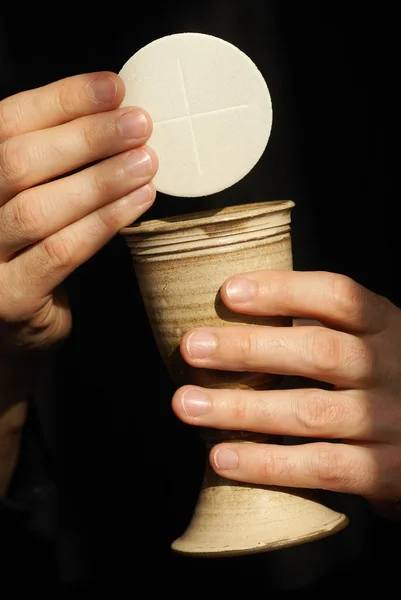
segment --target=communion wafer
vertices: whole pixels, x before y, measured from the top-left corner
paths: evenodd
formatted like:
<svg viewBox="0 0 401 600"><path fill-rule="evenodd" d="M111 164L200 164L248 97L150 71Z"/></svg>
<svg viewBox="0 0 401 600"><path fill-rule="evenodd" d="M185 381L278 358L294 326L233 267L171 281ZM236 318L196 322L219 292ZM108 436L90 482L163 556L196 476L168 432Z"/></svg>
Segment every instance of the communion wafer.
<svg viewBox="0 0 401 600"><path fill-rule="evenodd" d="M160 192L179 197L199 197L219 192L235 184L249 173L260 159L268 142L272 126L272 110L271 97L265 80L253 61L243 52L231 43L208 34L192 33L181 33L167 36L153 41L136 52L123 66L120 73L126 87L126 94L122 106L139 106L149 113L153 121L153 131L148 144L158 153L159 168L154 180L155 187Z"/></svg>

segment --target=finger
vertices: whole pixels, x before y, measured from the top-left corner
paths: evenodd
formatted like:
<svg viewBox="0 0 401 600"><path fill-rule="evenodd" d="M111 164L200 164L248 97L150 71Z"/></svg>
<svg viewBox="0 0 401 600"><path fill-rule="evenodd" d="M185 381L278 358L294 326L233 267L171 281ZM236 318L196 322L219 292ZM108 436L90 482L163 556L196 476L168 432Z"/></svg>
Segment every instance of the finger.
<svg viewBox="0 0 401 600"><path fill-rule="evenodd" d="M381 375L385 365L379 365L373 347L366 341L346 333L331 330L320 326L307 327L227 326L222 327L195 329L184 334L180 348L184 360L191 366L212 369L241 372L261 372L305 377L332 384L340 388L365 387L374 383Z"/></svg>
<svg viewBox="0 0 401 600"><path fill-rule="evenodd" d="M60 176L86 165L143 144L151 134L152 126L150 118L145 112L139 109L120 109L102 114L86 116L65 124L38 132L33 132L12 138L0 145L0 205L4 203L23 190L46 181Z"/></svg>
<svg viewBox="0 0 401 600"><path fill-rule="evenodd" d="M0 209L0 255L3 259L13 255L21 249L47 237L102 206L120 198L149 182L156 172L158 164L157 157L150 147L141 147L105 160L93 166L72 175L23 192Z"/></svg>
<svg viewBox="0 0 401 600"><path fill-rule="evenodd" d="M281 271L267 270L239 275L224 282L221 291L221 298L231 310L245 314L264 315L281 315L313 319L333 328L356 333L373 333L386 329L391 305L388 300L373 293L344 275L322 272L301 272L285 270Z"/></svg>
<svg viewBox="0 0 401 600"><path fill-rule="evenodd" d="M274 486L313 489L321 489L373 498L380 498L396 496L400 497L401 488L400 479L395 476L401 465L399 450L385 445L364 446L325 442L317 442L301 445L291 446L249 443L229 444L220 444L214 447L210 454L210 463L219 474L232 480L247 482L255 484L266 484Z"/></svg>
<svg viewBox="0 0 401 600"><path fill-rule="evenodd" d="M154 186L150 183L134 190L125 196L100 208L29 248L8 263L1 265L3 272L1 282L7 293L0 289L0 296L4 296L2 303L2 316L9 314L15 319L20 319L40 309L47 300L49 294L60 284L78 267L89 259L107 243L123 228L133 223L152 205L156 194Z"/></svg>
<svg viewBox="0 0 401 600"><path fill-rule="evenodd" d="M74 76L31 90L19 93L0 101L0 143L22 134L52 127L68 122L83 116L117 108L122 101L125 93L125 87L123 81L118 75L108 72L99 72Z"/></svg>
<svg viewBox="0 0 401 600"><path fill-rule="evenodd" d="M365 393L350 395L341 392L318 389L302 389L258 391L239 389L208 389L192 386L186 386L177 390L173 396L172 407L178 417L187 424L224 430L259 432L274 435L287 435L297 437L379 441L388 441L395 436L399 437L399 431L395 432L393 424L389 424L379 413L379 407L375 408L375 403Z"/></svg>

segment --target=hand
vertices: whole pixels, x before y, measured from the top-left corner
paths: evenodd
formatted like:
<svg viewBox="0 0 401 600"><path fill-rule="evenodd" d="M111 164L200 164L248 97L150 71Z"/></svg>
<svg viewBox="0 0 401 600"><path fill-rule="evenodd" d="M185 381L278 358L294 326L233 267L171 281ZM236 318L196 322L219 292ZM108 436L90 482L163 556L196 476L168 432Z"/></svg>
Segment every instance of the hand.
<svg viewBox="0 0 401 600"><path fill-rule="evenodd" d="M0 103L0 355L8 355L49 346L68 334L71 324L67 304L60 286L69 274L93 255L123 227L133 222L151 206L155 196L151 181L157 167L157 159L153 152L144 146L151 133L152 126L149 116L140 109L118 108L124 96L123 81L111 72L77 76L8 98Z"/></svg>
<svg viewBox="0 0 401 600"><path fill-rule="evenodd" d="M24 422L27 378L25 368L32 370L30 356L51 346L68 335L72 323L67 300L61 286L68 275L93 255L124 227L132 223L152 205L156 194L151 182L157 168L157 157L145 144L153 130L149 115L139 108L119 108L125 92L121 78L111 73L93 73L73 77L5 99L0 105L0 467L4 466L10 453L5 437L7 431L13 434ZM3 486L0 468L0 493Z"/></svg>
<svg viewBox="0 0 401 600"><path fill-rule="evenodd" d="M222 476L233 480L270 485L323 489L363 496L372 502L398 502L401 498L401 311L389 301L364 288L345 276L322 272L261 271L235 277L224 283L221 292L223 301L232 311L254 315L285 315L297 318L315 320L322 324L287 328L246 326L228 326L187 332L182 341L181 352L185 360L194 367L241 371L266 372L303 377L330 385L315 388L261 391L206 389L185 386L176 391L173 400L173 408L177 416L186 423L198 426L310 438L306 443L291 445L225 443L215 446L210 453L211 466Z"/></svg>

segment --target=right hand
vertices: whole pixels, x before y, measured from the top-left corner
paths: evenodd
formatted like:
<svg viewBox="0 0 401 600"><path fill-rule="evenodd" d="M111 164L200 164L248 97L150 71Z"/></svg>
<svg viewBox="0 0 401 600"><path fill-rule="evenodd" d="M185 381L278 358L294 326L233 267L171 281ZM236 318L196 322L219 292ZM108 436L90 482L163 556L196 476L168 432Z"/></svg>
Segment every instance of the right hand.
<svg viewBox="0 0 401 600"><path fill-rule="evenodd" d="M109 72L78 75L37 89L20 93L0 101L0 438L7 410L18 395L20 382L25 379L19 365L41 350L48 348L68 335L71 327L71 315L61 286L67 276L92 256L124 227L135 221L154 203L155 191L151 181L157 170L157 156L145 145L152 131L150 116L140 108L119 108L125 93L124 84L120 77Z"/></svg>

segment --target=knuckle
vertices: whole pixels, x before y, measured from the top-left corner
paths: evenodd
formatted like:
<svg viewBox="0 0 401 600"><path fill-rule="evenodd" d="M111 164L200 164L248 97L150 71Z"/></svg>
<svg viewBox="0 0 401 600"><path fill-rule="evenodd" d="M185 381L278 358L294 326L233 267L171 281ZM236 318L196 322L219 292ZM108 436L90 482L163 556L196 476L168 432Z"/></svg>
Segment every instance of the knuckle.
<svg viewBox="0 0 401 600"><path fill-rule="evenodd" d="M374 374L377 372L376 365L377 360L373 349L363 340L356 340L352 343L348 344L344 356L343 366L345 371L352 372L354 381L361 383L370 382L378 376Z"/></svg>
<svg viewBox="0 0 401 600"><path fill-rule="evenodd" d="M246 422L249 410L248 404L244 398L240 393L235 393L231 395L230 404L230 410L233 421L238 425L244 424Z"/></svg>
<svg viewBox="0 0 401 600"><path fill-rule="evenodd" d="M306 340L306 350L307 354L313 362L316 368L322 372L334 372L343 369L343 350L340 338L336 333L317 326L313 331L312 335Z"/></svg>
<svg viewBox="0 0 401 600"><path fill-rule="evenodd" d="M103 165L98 165L98 167L92 174L92 176L88 182L91 188L93 196L101 200L108 199L108 198L112 199L112 195L114 187L115 187L116 173L110 173L106 172Z"/></svg>
<svg viewBox="0 0 401 600"><path fill-rule="evenodd" d="M63 232L59 232L59 233L43 240L42 245L46 261L49 261L53 269L64 269L72 267L74 263L74 257L72 239Z"/></svg>
<svg viewBox="0 0 401 600"><path fill-rule="evenodd" d="M336 486L343 483L350 478L349 467L344 462L343 455L335 448L328 445L324 445L315 450L312 457L312 472L316 475L317 479L329 485L329 487Z"/></svg>
<svg viewBox="0 0 401 600"><path fill-rule="evenodd" d="M10 109L10 99L6 99L0 102L0 141L5 140L13 136L14 132L13 119L11 118L12 112Z"/></svg>
<svg viewBox="0 0 401 600"><path fill-rule="evenodd" d="M99 144L108 140L112 139L116 131L116 128L114 120L103 114L96 114L98 115L93 115L82 120L83 125L79 131L85 148L93 152L99 153Z"/></svg>
<svg viewBox="0 0 401 600"><path fill-rule="evenodd" d="M58 108L62 113L66 119L66 120L70 120L74 118L77 111L77 106L79 103L79 95L76 90L71 84L71 82L67 80L62 80L57 87L56 98L56 103Z"/></svg>
<svg viewBox="0 0 401 600"><path fill-rule="evenodd" d="M362 382L369 381L373 377L375 360L373 348L364 340L356 338L344 338L344 334L338 332L326 330L325 328L315 327L312 336L307 339L305 351L313 365L320 373L329 374L337 373L338 374L344 373L354 381Z"/></svg>
<svg viewBox="0 0 401 600"><path fill-rule="evenodd" d="M9 139L0 144L0 171L2 179L8 183L17 184L21 182L25 177L29 167L29 162L30 162L26 147L18 143L13 139Z"/></svg>
<svg viewBox="0 0 401 600"><path fill-rule="evenodd" d="M107 236L113 235L121 226L122 219L121 214L121 208L117 205L112 205L104 207L97 212L97 223L93 229L93 234L97 235L100 231L105 232Z"/></svg>
<svg viewBox="0 0 401 600"><path fill-rule="evenodd" d="M312 456L312 462L311 469L313 474L322 485L323 489L331 489L346 492L359 491L369 489L372 483L372 474L368 463L354 458L347 458L343 450L335 444L326 443L328 444L319 444Z"/></svg>
<svg viewBox="0 0 401 600"><path fill-rule="evenodd" d="M262 457L262 460L260 465L259 480L275 483L274 482L281 479L284 474L286 479L291 481L291 465L289 460L285 458L275 454L271 451L265 451Z"/></svg>
<svg viewBox="0 0 401 600"><path fill-rule="evenodd" d="M11 230L13 235L26 242L34 241L40 238L44 216L42 211L41 204L36 198L35 193L30 190L21 193L4 207L4 215L7 228Z"/></svg>
<svg viewBox="0 0 401 600"><path fill-rule="evenodd" d="M332 292L336 307L337 310L340 316L345 316L349 320L360 321L363 316L366 304L365 294L363 288L356 282L347 276L334 274L332 277Z"/></svg>
<svg viewBox="0 0 401 600"><path fill-rule="evenodd" d="M245 331L243 330L241 334L234 342L239 352L239 356L241 363L245 367L249 367L254 369L254 360L260 351L261 347L261 341L256 331L251 327Z"/></svg>
<svg viewBox="0 0 401 600"><path fill-rule="evenodd" d="M95 124L91 121L80 129L81 140L84 146L88 151L92 151L96 149L102 136L102 133L100 129L94 125Z"/></svg>
<svg viewBox="0 0 401 600"><path fill-rule="evenodd" d="M315 390L310 390L296 403L295 414L298 421L304 429L311 432L320 432L333 429L333 427L337 428L339 424L346 422L347 416L347 409L343 403L334 401L331 396L327 394L322 390L317 389Z"/></svg>

